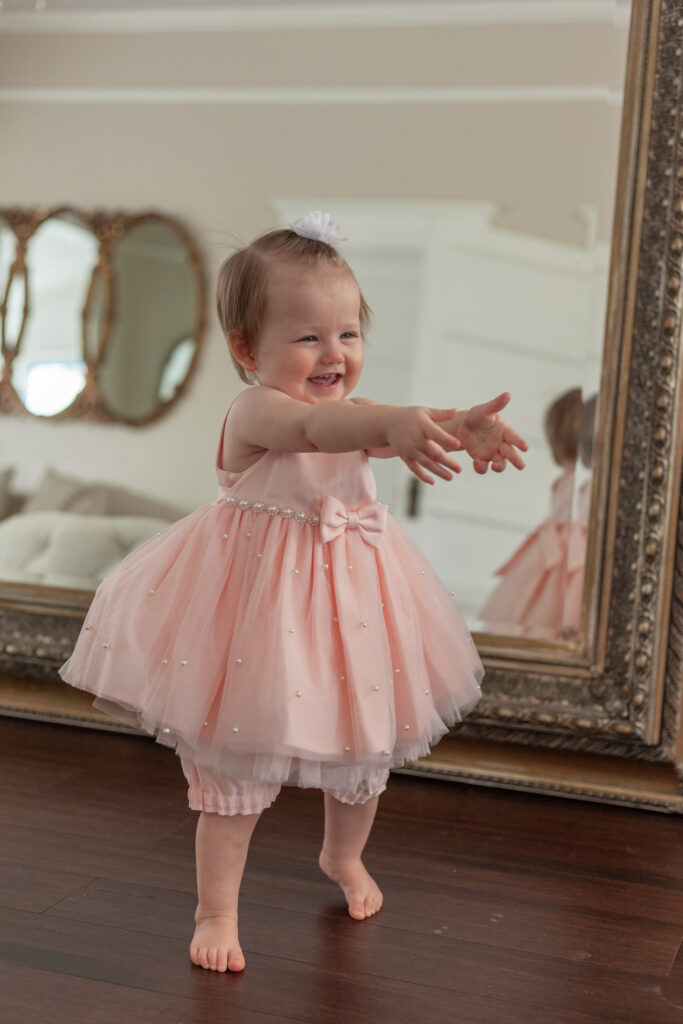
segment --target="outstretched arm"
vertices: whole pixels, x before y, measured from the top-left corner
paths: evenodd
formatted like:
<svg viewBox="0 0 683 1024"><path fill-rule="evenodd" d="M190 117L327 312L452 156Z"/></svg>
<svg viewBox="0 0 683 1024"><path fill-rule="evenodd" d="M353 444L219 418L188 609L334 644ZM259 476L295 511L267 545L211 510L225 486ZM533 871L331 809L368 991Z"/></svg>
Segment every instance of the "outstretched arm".
<svg viewBox="0 0 683 1024"><path fill-rule="evenodd" d="M448 480L462 468L448 453L461 447L460 442L439 425L440 421L452 420L454 410L428 409L420 406L404 407L347 401L322 402L314 404L298 401L278 390L261 385L243 393L235 402L230 414L230 425L234 439L245 454L271 450L297 452L336 452L390 448L403 459L414 474L424 482L434 483L431 473Z"/></svg>

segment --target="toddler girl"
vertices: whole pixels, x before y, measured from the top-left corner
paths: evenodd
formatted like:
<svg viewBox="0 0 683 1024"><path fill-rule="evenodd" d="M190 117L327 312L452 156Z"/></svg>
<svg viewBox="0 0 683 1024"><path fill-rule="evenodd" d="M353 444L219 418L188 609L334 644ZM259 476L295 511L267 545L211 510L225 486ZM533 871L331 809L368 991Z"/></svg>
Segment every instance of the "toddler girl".
<svg viewBox="0 0 683 1024"><path fill-rule="evenodd" d="M274 801L282 783L324 790L325 831L319 867L343 889L351 917L361 920L379 911L383 896L360 860L390 769L422 756L478 701L483 670L473 643L452 600L418 550L378 500L368 457L401 457L421 481L448 480L461 469L450 452L465 448L478 472L524 466L518 451L527 445L498 415L509 395L466 411L395 407L349 398L363 367L363 337L370 313L351 270L333 245L340 237L327 215L309 214L290 229L272 231L232 255L220 269L217 311L239 376L258 385L242 392L227 411L216 458L220 497L140 546L99 586L72 656L61 670L63 680L98 695L95 705L139 725L178 753L189 787L189 806L200 812L196 838L198 898L191 961L207 969L240 971L245 965L237 934L238 893L250 838L260 813Z"/></svg>
<svg viewBox="0 0 683 1024"><path fill-rule="evenodd" d="M583 406L580 388L572 388L556 398L546 409L544 420L545 434L554 459L563 472L552 483L548 516L522 543L496 572L499 581L479 613L486 629L494 633L550 639L574 639L579 631L584 574L590 489L589 479L582 484L575 507L575 471L579 453L586 468L590 469L595 396Z"/></svg>

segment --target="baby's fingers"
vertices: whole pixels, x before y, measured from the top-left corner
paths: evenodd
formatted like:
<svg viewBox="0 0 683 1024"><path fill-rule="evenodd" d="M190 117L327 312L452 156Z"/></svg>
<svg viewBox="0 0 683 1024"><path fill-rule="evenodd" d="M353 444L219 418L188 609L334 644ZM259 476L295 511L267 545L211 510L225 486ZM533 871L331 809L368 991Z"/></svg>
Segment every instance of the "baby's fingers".
<svg viewBox="0 0 683 1024"><path fill-rule="evenodd" d="M494 415L498 413L509 403L511 396L509 392L504 392L493 399L487 402L480 404L476 408L480 415Z"/></svg>
<svg viewBox="0 0 683 1024"><path fill-rule="evenodd" d="M525 463L515 448L505 441L500 447L500 453L503 458L511 463L516 468L521 470L521 469L525 468Z"/></svg>
<svg viewBox="0 0 683 1024"><path fill-rule="evenodd" d="M450 434L433 422L431 428L426 432L426 436L446 451L455 451L462 450L464 446L455 436Z"/></svg>
<svg viewBox="0 0 683 1024"><path fill-rule="evenodd" d="M504 437L507 444L513 445L521 450L526 452L528 449L528 444L523 437L507 425L506 424Z"/></svg>
<svg viewBox="0 0 683 1024"><path fill-rule="evenodd" d="M425 483L431 484L435 483L434 479L429 475L415 459L404 458L404 462L414 475L420 480Z"/></svg>

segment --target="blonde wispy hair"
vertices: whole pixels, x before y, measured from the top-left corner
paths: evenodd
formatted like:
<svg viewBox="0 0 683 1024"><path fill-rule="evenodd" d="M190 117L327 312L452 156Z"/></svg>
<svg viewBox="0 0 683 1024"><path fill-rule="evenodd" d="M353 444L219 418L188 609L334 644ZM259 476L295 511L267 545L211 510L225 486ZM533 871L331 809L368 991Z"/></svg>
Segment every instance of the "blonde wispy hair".
<svg viewBox="0 0 683 1024"><path fill-rule="evenodd" d="M285 228L271 231L259 236L247 246L238 249L227 258L220 268L217 281L217 315L226 340L231 332L239 332L253 351L265 310L268 272L274 262L297 263L304 267L327 267L344 269L356 280L351 268L335 247L329 243L300 236L294 230ZM370 322L371 311L361 292L360 298L359 321L363 337ZM240 378L246 383L255 383L255 377L241 366L231 351L230 356Z"/></svg>

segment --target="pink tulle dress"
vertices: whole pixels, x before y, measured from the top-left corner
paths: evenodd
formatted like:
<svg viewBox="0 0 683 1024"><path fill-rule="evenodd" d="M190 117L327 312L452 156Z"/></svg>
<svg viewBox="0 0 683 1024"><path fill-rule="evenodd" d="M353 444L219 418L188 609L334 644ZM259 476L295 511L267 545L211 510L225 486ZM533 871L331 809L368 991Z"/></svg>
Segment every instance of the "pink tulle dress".
<svg viewBox="0 0 683 1024"><path fill-rule="evenodd" d="M476 648L452 599L418 549L377 500L375 481L365 452L335 454L266 452L253 466L238 474L221 469L222 436L217 463L219 497L139 546L99 585L72 655L59 672L65 682L98 695L95 706L145 730L178 754L229 778L352 791L379 771L419 758L478 702L483 669Z"/></svg>
<svg viewBox="0 0 683 1024"><path fill-rule="evenodd" d="M569 469L552 484L549 517L530 534L508 560L495 572L500 581L479 612L485 628L491 632L548 639L572 636L579 628L585 561L588 512L590 500L590 482L584 483L579 493L577 516L572 520L575 473Z"/></svg>

